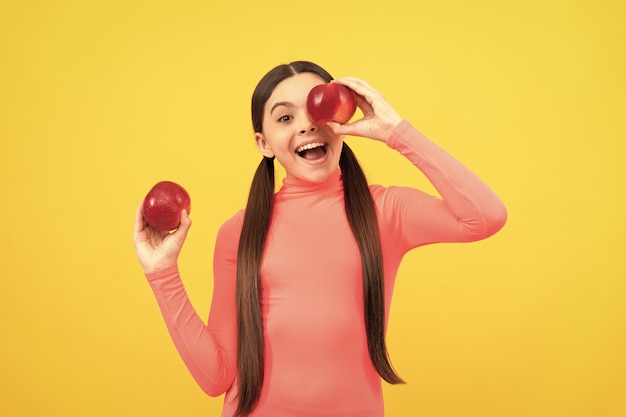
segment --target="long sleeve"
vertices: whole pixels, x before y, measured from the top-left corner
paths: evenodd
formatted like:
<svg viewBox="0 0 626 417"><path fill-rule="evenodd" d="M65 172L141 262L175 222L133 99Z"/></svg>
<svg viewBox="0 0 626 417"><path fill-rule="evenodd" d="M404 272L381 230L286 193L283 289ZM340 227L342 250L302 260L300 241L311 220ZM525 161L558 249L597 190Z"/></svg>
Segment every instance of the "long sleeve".
<svg viewBox="0 0 626 417"><path fill-rule="evenodd" d="M192 305L180 276L178 268L174 266L146 275L154 294L172 340L186 366L202 390L212 396L222 395L232 384L236 374L236 324L235 295L236 247L238 239L233 222L223 225L218 234L214 257L214 284L212 305L207 326L201 319Z"/></svg>
<svg viewBox="0 0 626 417"><path fill-rule="evenodd" d="M506 221L507 215L506 209L502 202L488 186L464 165L419 132L408 121L403 121L395 130L387 143L389 147L401 153L423 173L435 187L441 198L429 195L421 191L406 187L373 187L372 191L383 220L385 231L394 237L396 249L404 251L426 244L442 242L466 242L479 240L489 237L502 228Z"/></svg>

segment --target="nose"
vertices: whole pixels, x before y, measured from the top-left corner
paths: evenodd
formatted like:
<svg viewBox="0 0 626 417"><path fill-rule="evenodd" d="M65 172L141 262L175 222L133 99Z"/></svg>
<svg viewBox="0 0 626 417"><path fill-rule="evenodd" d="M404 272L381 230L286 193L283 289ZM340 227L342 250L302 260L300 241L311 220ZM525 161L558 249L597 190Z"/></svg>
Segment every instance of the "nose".
<svg viewBox="0 0 626 417"><path fill-rule="evenodd" d="M318 127L307 115L303 122L303 126L302 124L300 131L300 134L305 134L314 132L318 130Z"/></svg>

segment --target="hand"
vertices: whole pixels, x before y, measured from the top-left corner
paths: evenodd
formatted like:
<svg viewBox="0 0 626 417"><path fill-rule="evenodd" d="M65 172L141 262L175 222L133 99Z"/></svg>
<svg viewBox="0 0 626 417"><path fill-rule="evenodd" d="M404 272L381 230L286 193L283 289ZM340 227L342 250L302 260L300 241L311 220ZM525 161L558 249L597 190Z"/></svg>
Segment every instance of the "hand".
<svg viewBox="0 0 626 417"><path fill-rule="evenodd" d="M191 220L184 209L181 215L181 223L175 232L159 232L150 227L145 221L143 217L143 200L136 211L134 231L134 243L137 254L145 273L153 272L176 264L191 224Z"/></svg>
<svg viewBox="0 0 626 417"><path fill-rule="evenodd" d="M345 77L332 81L345 85L353 90L357 96L357 105L363 113L363 118L343 125L332 121L327 123L334 133L340 135L347 135L367 137L385 142L389 139L396 126L403 120L391 105L387 103L382 94L373 88L365 81L357 78Z"/></svg>

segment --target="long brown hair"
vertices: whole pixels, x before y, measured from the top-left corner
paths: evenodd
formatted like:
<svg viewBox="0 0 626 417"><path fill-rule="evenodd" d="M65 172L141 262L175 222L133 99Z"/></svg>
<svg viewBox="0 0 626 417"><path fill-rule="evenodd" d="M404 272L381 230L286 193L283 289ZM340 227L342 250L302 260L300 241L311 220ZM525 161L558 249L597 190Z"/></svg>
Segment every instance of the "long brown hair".
<svg viewBox="0 0 626 417"><path fill-rule="evenodd" d="M235 415L239 417L249 414L259 401L264 375L264 337L260 298L261 287L260 266L272 214L275 182L273 158L264 157L257 169L252 182L245 212L238 250L236 287L238 338L237 365L238 369L238 407ZM339 163L342 174L346 214L361 254L363 278L364 313L369 354L375 368L382 378L391 384L403 383L391 365L386 347L384 327L385 307L382 252L374 202L370 193L366 178L352 150L344 143ZM270 71L261 79L253 93L251 107L254 132L263 132L263 121L264 107L277 85L285 79L299 73L310 72L319 75L326 83L334 79L328 72L316 64L305 61L298 61L280 65Z"/></svg>

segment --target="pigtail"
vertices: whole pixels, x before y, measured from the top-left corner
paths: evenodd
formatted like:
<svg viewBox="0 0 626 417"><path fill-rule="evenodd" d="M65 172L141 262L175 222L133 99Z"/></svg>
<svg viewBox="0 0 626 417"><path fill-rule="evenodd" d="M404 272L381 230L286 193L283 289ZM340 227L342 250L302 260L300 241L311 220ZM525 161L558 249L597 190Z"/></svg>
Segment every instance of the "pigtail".
<svg viewBox="0 0 626 417"><path fill-rule="evenodd" d="M364 313L369 354L375 368L382 378L392 384L405 383L395 371L390 361L385 341L384 321L385 313L384 282L384 273L381 244L374 202L369 189L366 178L354 154L348 145L344 143L339 163L341 168L343 179L345 207L346 213L361 254L363 278Z"/></svg>
<svg viewBox="0 0 626 417"><path fill-rule="evenodd" d="M234 417L241 417L250 413L259 401L264 375L264 344L262 315L260 297L261 290L260 271L261 260L270 223L272 212L275 181L273 158L264 157L258 167L252 182L247 205L245 212L238 250L237 265L236 292L238 339L237 366L238 378L238 406Z"/></svg>

